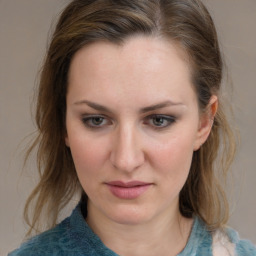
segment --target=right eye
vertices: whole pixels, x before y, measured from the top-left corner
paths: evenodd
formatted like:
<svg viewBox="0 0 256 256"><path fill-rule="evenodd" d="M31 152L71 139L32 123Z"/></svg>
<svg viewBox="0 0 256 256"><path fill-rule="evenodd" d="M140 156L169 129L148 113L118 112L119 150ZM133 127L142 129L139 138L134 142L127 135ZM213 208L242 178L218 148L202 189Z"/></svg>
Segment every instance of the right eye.
<svg viewBox="0 0 256 256"><path fill-rule="evenodd" d="M84 125L90 128L102 128L104 126L109 125L110 121L104 117L102 116L87 116L82 118L82 123L83 121Z"/></svg>

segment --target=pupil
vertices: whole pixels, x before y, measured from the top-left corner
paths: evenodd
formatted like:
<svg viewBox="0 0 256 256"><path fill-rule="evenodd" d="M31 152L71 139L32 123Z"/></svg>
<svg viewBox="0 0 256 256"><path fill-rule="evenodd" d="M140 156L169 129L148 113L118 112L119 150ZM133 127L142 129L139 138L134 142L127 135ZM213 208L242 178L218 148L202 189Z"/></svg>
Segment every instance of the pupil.
<svg viewBox="0 0 256 256"><path fill-rule="evenodd" d="M93 123L96 125L98 125L102 123L103 119L102 117L97 117L93 118Z"/></svg>
<svg viewBox="0 0 256 256"><path fill-rule="evenodd" d="M163 118L159 117L156 117L154 120L154 124L158 126L162 125L163 123Z"/></svg>

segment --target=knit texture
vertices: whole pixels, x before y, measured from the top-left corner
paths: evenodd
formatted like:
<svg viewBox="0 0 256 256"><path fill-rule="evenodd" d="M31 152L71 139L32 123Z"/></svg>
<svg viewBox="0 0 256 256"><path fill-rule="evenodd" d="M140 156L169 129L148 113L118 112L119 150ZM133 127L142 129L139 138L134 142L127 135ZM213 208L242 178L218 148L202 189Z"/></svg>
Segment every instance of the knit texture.
<svg viewBox="0 0 256 256"><path fill-rule="evenodd" d="M90 228L84 219L81 209L80 203L74 210L70 217L67 218L54 228L39 235L22 244L20 248L7 255L9 256L116 256L118 255L105 246L100 239ZM208 231L206 226L199 218L195 218L192 230L187 244L183 251L177 256L212 256L212 234ZM230 239L230 242L235 244L236 252L236 256L256 256L256 248L248 241L244 240L240 240L238 235L233 229L228 229L227 232Z"/></svg>

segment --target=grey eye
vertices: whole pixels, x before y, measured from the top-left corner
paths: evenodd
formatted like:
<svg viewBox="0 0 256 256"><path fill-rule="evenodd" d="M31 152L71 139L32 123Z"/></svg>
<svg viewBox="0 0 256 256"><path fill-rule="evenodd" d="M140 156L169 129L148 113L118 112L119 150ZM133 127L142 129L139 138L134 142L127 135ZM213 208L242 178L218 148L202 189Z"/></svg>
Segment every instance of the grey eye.
<svg viewBox="0 0 256 256"><path fill-rule="evenodd" d="M156 126L164 126L162 125L166 124L166 121L168 124L168 122L165 118L161 117L154 117L153 119L152 117L153 124Z"/></svg>
<svg viewBox="0 0 256 256"><path fill-rule="evenodd" d="M92 117L91 119L91 123L96 126L101 125L103 123L104 119L103 117Z"/></svg>
<svg viewBox="0 0 256 256"><path fill-rule="evenodd" d="M146 118L146 123L153 127L153 128L157 129L166 128L173 124L175 121L176 120L175 117L167 115L151 115Z"/></svg>
<svg viewBox="0 0 256 256"><path fill-rule="evenodd" d="M82 118L82 123L83 121L84 125L90 128L100 128L108 124L109 122L105 117L101 116L87 116Z"/></svg>

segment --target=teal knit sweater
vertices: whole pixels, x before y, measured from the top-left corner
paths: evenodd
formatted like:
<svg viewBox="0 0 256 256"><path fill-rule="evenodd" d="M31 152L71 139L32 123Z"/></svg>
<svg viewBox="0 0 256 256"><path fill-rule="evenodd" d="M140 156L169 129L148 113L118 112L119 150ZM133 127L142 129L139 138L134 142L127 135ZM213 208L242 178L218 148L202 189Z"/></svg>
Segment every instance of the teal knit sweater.
<svg viewBox="0 0 256 256"><path fill-rule="evenodd" d="M67 218L54 228L41 234L22 244L20 248L10 253L8 256L117 256L117 254L105 246L100 239L90 228L85 221L81 211L81 205L79 204L74 210L70 217ZM212 234L207 230L206 226L199 218L195 218L192 230L187 244L185 248L178 256L212 256ZM256 256L256 248L248 240L240 240L237 233L231 229L227 229L226 231L230 240L235 246L235 251L237 256Z"/></svg>

